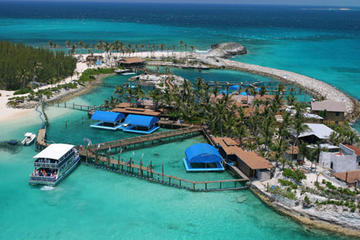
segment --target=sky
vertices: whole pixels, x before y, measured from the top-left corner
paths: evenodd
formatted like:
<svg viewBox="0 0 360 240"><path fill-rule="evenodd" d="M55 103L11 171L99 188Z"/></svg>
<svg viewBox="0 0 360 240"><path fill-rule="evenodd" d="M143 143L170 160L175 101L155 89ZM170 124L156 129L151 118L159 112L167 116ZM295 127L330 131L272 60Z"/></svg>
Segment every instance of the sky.
<svg viewBox="0 0 360 240"><path fill-rule="evenodd" d="M167 3L206 3L225 4L223 3L230 4L253 4L286 5L321 6L360 6L360 0L102 0L43 0L11 0L11 2L27 1L27 2L32 1L55 2L53 1L59 2L63 2L61 1L68 2L147 2L152 3L150 2ZM10 2L9 0L0 0L0 2Z"/></svg>

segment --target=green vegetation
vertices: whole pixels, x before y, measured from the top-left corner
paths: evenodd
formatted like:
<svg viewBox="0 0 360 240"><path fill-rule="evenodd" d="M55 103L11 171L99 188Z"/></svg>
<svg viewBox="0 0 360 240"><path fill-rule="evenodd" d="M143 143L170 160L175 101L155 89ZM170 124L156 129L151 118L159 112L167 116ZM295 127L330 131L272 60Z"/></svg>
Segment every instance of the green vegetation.
<svg viewBox="0 0 360 240"><path fill-rule="evenodd" d="M311 203L311 202L308 196L305 196L304 198L304 202L306 205L310 205Z"/></svg>
<svg viewBox="0 0 360 240"><path fill-rule="evenodd" d="M329 127L333 129L336 132L333 132L330 136L330 142L336 145L341 144L339 143L351 144L360 143L360 139L359 137L354 131L348 123L349 122L345 122L344 125L340 125L336 124L329 125Z"/></svg>
<svg viewBox="0 0 360 240"><path fill-rule="evenodd" d="M72 75L76 66L76 59L70 56L66 56L63 52L55 52L45 49L36 48L22 44L14 44L3 40L0 44L0 89L13 90L31 88L30 84L36 82L45 84L54 83L68 76ZM22 90L22 92L29 91L27 90Z"/></svg>
<svg viewBox="0 0 360 240"><path fill-rule="evenodd" d="M14 93L14 95L20 95L29 93L33 92L33 90L29 88L21 88L23 89L16 90Z"/></svg>
<svg viewBox="0 0 360 240"><path fill-rule="evenodd" d="M79 80L78 79L79 84L83 84L87 82L95 80L95 79L94 75L105 74L109 74L114 73L114 69L112 68L107 69L101 68L97 69L88 69L83 72Z"/></svg>
<svg viewBox="0 0 360 240"><path fill-rule="evenodd" d="M294 192L293 193L290 187L286 189L281 189L280 187L276 186L271 186L273 187L269 188L269 192L273 194L279 195L292 200L297 200L296 195Z"/></svg>
<svg viewBox="0 0 360 240"><path fill-rule="evenodd" d="M294 183L290 181L282 179L280 179L278 180L280 184L284 186L288 186L292 188L292 189L296 189L298 188L297 184Z"/></svg>
<svg viewBox="0 0 360 240"><path fill-rule="evenodd" d="M297 182L301 182L303 179L307 179L306 178L305 174L298 169L292 170L288 168L286 169L284 169L282 174L283 174L284 177L287 177L292 179Z"/></svg>

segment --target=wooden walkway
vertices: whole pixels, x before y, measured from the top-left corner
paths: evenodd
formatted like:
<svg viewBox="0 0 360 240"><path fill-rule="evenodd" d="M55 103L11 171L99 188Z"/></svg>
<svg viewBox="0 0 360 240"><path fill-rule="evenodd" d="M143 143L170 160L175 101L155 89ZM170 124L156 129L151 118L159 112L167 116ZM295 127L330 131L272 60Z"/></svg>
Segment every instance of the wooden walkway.
<svg viewBox="0 0 360 240"><path fill-rule="evenodd" d="M158 144L162 144L166 141L167 142L178 140L180 136L180 138L186 138L194 136L199 134L202 132L202 128L199 126L190 126L190 127L173 130L166 131L153 134L145 135L129 138L95 144L90 145L88 148L95 152L100 152L104 150L113 154L123 151L133 150L138 148L149 147Z"/></svg>
<svg viewBox="0 0 360 240"><path fill-rule="evenodd" d="M194 181L165 174L163 165L161 173L154 171L151 161L149 166L144 166L141 159L139 164L133 163L131 159L129 161L125 162L121 159L119 154L117 160L109 156L115 152L109 150L109 148L124 151L136 148L137 147L145 147L152 146L157 143L159 144L164 143L164 138L168 142L192 136L203 132L202 128L198 126L190 126L190 127L153 134L98 144L94 144L86 147L84 146L77 146L80 155L83 163L93 166L97 168L102 168L117 173L142 179L151 182L186 190L197 192L201 191L205 192L216 191L239 190L247 189L248 187L245 182L247 182L248 178L240 179L232 179L212 181ZM44 128L39 130L36 144L36 148L40 151L49 145L46 141L46 129ZM146 143L151 143L147 145Z"/></svg>
<svg viewBox="0 0 360 240"><path fill-rule="evenodd" d="M91 165L115 172L120 174L127 175L135 177L152 182L196 192L201 191L207 192L211 191L215 191L238 190L247 189L248 187L245 183L248 179L232 179L212 181L194 181L173 176L165 174L163 168L161 173L154 171L150 162L150 166L143 166L142 161L140 161L140 164L135 164L130 161L126 162L122 161L119 157L117 160L110 157L109 155L107 156L98 155L90 150L84 147L79 149L80 154L87 165Z"/></svg>
<svg viewBox="0 0 360 240"><path fill-rule="evenodd" d="M61 103L57 102L59 103L54 103L52 106L60 108L65 108L82 111L86 111L86 112L94 110L106 111L110 109L109 108L103 105L95 106L97 105L92 106L88 105L84 105L73 103L69 103L63 102L65 103Z"/></svg>

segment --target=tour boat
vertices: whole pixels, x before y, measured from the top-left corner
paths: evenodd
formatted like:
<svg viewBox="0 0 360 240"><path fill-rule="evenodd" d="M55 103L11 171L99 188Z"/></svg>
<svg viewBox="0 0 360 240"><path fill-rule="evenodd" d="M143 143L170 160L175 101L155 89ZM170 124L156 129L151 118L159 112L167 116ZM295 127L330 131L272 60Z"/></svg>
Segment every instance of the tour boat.
<svg viewBox="0 0 360 240"><path fill-rule="evenodd" d="M26 146L31 145L34 141L36 137L36 134L28 132L24 134L25 138L22 140L22 144Z"/></svg>
<svg viewBox="0 0 360 240"><path fill-rule="evenodd" d="M122 74L127 73L132 71L129 69L116 69L118 70L113 71L118 74Z"/></svg>
<svg viewBox="0 0 360 240"><path fill-rule="evenodd" d="M33 157L35 159L34 166L35 168L33 172L30 177L29 184L34 185L40 184L45 185L54 186L60 182L64 178L76 167L79 162L80 158L79 154L77 150L74 145L66 144L51 144L46 148L42 151Z"/></svg>

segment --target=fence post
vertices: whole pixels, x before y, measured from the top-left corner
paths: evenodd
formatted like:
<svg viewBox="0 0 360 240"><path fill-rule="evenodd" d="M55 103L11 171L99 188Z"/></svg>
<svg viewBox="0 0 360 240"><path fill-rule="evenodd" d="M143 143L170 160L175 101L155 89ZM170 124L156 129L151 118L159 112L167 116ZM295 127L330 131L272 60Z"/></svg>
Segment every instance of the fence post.
<svg viewBox="0 0 360 240"><path fill-rule="evenodd" d="M118 170L120 170L120 154L118 154Z"/></svg>
<svg viewBox="0 0 360 240"><path fill-rule="evenodd" d="M143 176L143 164L141 159L140 162L140 176Z"/></svg>
<svg viewBox="0 0 360 240"><path fill-rule="evenodd" d="M207 183L205 183L205 190L207 191L208 190L207 185Z"/></svg>
<svg viewBox="0 0 360 240"><path fill-rule="evenodd" d="M164 164L162 162L162 181L164 184Z"/></svg>
<svg viewBox="0 0 360 240"><path fill-rule="evenodd" d="M88 146L86 146L86 162L88 165Z"/></svg>
<svg viewBox="0 0 360 240"><path fill-rule="evenodd" d="M153 172L152 161L150 161L150 168L149 166L150 170L150 178L153 178Z"/></svg>

